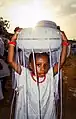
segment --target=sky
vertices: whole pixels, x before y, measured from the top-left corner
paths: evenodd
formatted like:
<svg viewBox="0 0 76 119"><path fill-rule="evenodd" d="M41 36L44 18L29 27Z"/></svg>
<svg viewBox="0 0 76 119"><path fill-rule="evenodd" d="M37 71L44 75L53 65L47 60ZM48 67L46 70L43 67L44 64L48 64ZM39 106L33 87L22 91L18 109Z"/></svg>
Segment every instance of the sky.
<svg viewBox="0 0 76 119"><path fill-rule="evenodd" d="M12 33L13 33L14 29L18 26L24 28L28 27L32 27L35 26L38 21L43 20L50 20L54 22L58 25L60 26L61 30L63 30L66 34L69 40L70 39L76 39L76 0L0 0L0 17L3 17L3 19L8 20L10 23L10 27L8 31Z"/></svg>

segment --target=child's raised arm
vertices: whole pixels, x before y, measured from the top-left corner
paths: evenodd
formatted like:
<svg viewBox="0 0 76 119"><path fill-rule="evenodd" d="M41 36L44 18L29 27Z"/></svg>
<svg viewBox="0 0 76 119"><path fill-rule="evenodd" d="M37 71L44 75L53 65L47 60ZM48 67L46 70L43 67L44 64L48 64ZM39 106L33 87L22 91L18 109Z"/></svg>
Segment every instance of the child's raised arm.
<svg viewBox="0 0 76 119"><path fill-rule="evenodd" d="M16 44L16 40L19 32L18 30L13 36L11 39L10 43L9 41L8 55L8 62L13 69L19 74L21 74L21 70L22 72L20 64L18 64L15 62L14 55L14 48Z"/></svg>
<svg viewBox="0 0 76 119"><path fill-rule="evenodd" d="M69 46L68 40L64 32L62 31L61 30L62 43L62 49L60 62L60 68L62 68L66 59L67 54L67 50L68 44Z"/></svg>
<svg viewBox="0 0 76 119"><path fill-rule="evenodd" d="M62 48L60 60L60 70L62 68L66 59L67 54L67 50L68 44L69 46L68 40L64 32L62 31L61 30L62 43ZM58 71L58 64L57 64L53 67L54 73L55 75Z"/></svg>

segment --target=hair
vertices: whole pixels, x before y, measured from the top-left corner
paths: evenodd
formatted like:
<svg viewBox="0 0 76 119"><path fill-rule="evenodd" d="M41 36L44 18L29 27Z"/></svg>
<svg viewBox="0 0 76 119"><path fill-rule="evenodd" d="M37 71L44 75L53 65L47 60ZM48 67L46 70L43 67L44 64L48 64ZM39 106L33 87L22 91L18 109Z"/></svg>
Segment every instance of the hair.
<svg viewBox="0 0 76 119"><path fill-rule="evenodd" d="M49 55L48 53L44 52L42 53L34 53L34 57L36 61L36 57L46 56L48 59L48 64L50 62ZM31 53L29 57L29 62L30 64L33 60L33 53Z"/></svg>
<svg viewBox="0 0 76 119"><path fill-rule="evenodd" d="M60 30L60 26L57 26L57 29Z"/></svg>

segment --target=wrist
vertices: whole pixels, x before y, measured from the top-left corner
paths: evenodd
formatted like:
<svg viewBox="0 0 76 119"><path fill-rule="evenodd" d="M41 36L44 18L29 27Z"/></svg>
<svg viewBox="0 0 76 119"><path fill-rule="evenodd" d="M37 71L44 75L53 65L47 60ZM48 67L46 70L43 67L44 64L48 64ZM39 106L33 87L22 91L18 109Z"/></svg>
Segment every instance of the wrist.
<svg viewBox="0 0 76 119"><path fill-rule="evenodd" d="M62 46L68 46L69 44L69 42L67 41L63 41L62 44Z"/></svg>

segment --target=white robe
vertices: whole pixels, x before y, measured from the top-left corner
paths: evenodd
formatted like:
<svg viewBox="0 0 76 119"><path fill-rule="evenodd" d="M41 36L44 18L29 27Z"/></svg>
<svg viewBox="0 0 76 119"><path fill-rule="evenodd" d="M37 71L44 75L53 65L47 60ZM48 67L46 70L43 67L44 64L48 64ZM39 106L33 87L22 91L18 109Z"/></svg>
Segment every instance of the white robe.
<svg viewBox="0 0 76 119"><path fill-rule="evenodd" d="M44 82L43 83L39 83L39 89L37 83L33 80L30 74L30 71L27 69L23 67L22 66L22 71L21 75L16 74L15 77L17 81L17 88L18 86L17 91L18 91L16 103L15 118L16 119L56 119L55 103L54 96L54 86L53 77L51 71L52 73L52 68L50 69L46 75L46 78ZM41 114L41 118L40 116Z"/></svg>

